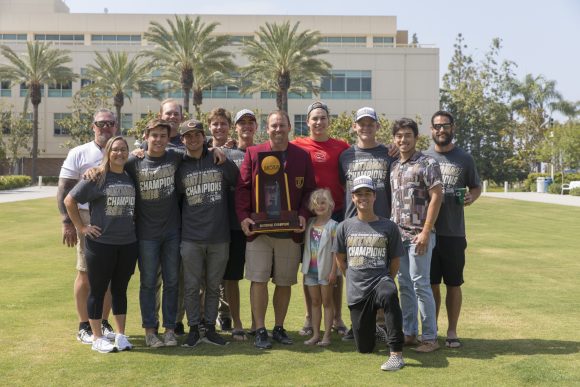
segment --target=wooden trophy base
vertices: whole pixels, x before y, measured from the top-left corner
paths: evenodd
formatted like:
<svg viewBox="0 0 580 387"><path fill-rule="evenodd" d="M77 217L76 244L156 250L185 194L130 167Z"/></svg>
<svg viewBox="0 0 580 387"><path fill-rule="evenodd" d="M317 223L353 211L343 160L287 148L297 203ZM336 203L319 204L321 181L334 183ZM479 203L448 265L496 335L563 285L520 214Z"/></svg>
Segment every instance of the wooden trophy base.
<svg viewBox="0 0 580 387"><path fill-rule="evenodd" d="M250 226L250 231L258 233L270 233L291 232L296 231L301 229L298 215L296 211L286 211L282 210L279 218L275 219L269 218L266 213L252 213L250 217L256 223Z"/></svg>

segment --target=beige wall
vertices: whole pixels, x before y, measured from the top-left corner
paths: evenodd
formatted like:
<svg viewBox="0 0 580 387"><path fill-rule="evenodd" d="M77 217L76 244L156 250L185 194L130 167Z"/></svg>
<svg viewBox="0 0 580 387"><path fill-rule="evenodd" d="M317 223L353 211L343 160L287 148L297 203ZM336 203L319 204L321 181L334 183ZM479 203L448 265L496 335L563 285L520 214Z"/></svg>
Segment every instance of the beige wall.
<svg viewBox="0 0 580 387"><path fill-rule="evenodd" d="M221 22L216 32L237 35L249 35L265 22L300 21L302 28L318 30L325 36L367 36L367 47L326 47L330 52L325 57L332 65L334 70L370 70L372 74L372 100L340 99L326 100L334 115L344 111L349 112L363 106L371 106L391 119L420 116L423 122L422 131L426 133L426 126L432 113L439 108L439 52L438 48L412 47L372 47L372 36L397 36L396 16L281 16L202 15L203 22ZM81 68L92 62L95 51L105 51L109 46L90 44L90 34L142 34L148 27L151 20L163 23L173 15L107 14L87 14L53 13L53 9L63 9L59 1L30 1L0 0L0 33L27 33L30 40L34 33L86 34L84 44L60 46L71 51L73 70L79 74ZM53 135L53 113L69 111L70 98L44 97L40 106L40 120L39 147L42 157L62 157L67 151L59 146L66 138ZM265 113L275 108L275 100L262 100L257 93L250 99L205 99L202 108L205 112L219 105L234 111L243 108L259 108ZM157 111L159 102L154 99L141 99L137 92L132 103L126 101L123 113L133 113L134 122L149 109ZM291 99L288 104L291 118L296 114L303 114L311 99ZM19 96L19 85L13 85L11 98L1 97L2 102L12 104L19 109L25 100ZM142 46L121 45L114 47L135 54ZM24 51L25 44L8 44L17 51ZM241 65L246 63L246 59L238 55L236 61ZM81 87L78 81L73 84L73 93ZM31 3L36 3L35 12L28 12ZM231 47L234 52L239 52L239 48Z"/></svg>

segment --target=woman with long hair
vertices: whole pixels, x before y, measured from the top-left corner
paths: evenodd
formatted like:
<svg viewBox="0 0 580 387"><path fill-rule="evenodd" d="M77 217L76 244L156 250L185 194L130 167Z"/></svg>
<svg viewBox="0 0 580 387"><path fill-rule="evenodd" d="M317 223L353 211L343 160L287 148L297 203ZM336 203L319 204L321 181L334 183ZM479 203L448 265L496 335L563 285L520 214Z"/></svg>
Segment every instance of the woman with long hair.
<svg viewBox="0 0 580 387"><path fill-rule="evenodd" d="M137 259L138 249L134 223L135 189L133 180L124 172L124 166L128 158L129 150L128 143L120 135L109 140L106 144L102 161L98 168L98 178L94 180L81 180L70 192L64 201L69 215L77 230L86 237L86 257L90 290L87 305L90 324L94 335L92 349L102 353L130 350L132 346L125 335L125 327L127 307L127 298L126 293L129 281L134 271ZM118 333L106 337L101 334L101 320L104 297L109 284L111 288L113 313ZM90 223L85 225L82 221L78 209L78 203L88 203L90 208Z"/></svg>

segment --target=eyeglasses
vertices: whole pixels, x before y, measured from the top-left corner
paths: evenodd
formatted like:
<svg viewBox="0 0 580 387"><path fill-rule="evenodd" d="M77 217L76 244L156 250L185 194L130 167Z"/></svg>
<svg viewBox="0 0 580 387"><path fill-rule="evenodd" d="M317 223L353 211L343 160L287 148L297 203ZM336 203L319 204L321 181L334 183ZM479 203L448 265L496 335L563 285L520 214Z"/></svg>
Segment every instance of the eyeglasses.
<svg viewBox="0 0 580 387"><path fill-rule="evenodd" d="M441 129L447 130L451 128L452 126L452 124L450 123L444 123L442 124L434 124L433 123L432 128L437 131Z"/></svg>
<svg viewBox="0 0 580 387"><path fill-rule="evenodd" d="M115 121L103 120L101 121L96 121L95 120L94 125L101 129L105 127L105 126L109 127L113 127L117 124L116 123Z"/></svg>

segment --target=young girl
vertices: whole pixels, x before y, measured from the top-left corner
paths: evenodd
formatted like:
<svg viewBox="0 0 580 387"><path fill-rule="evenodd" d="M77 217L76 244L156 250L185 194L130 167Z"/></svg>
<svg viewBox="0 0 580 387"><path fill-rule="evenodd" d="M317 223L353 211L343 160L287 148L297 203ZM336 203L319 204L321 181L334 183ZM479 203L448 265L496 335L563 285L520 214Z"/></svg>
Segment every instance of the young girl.
<svg viewBox="0 0 580 387"><path fill-rule="evenodd" d="M332 300L333 288L336 278L337 265L333 253L331 252L332 242L336 232L337 222L331 219L334 203L329 189L319 189L310 194L309 209L317 216L309 220L305 233L305 241L302 268L304 276L304 283L307 287L312 303L312 309L311 316L313 335L310 339L305 341L304 344L311 345L327 346L330 344L331 330L333 319L333 304ZM320 329L322 314L321 305L324 305L325 328L324 337L320 341Z"/></svg>

